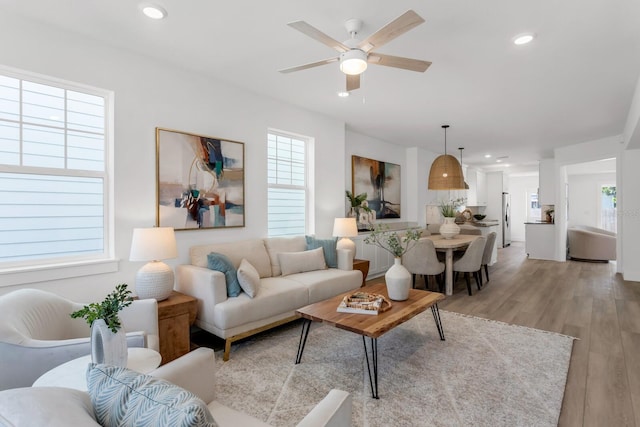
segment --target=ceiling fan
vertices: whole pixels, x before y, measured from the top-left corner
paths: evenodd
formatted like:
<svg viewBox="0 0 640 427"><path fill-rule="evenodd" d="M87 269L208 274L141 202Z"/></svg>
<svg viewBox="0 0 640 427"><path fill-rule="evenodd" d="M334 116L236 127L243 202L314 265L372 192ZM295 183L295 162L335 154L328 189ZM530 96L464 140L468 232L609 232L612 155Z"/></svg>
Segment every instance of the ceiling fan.
<svg viewBox="0 0 640 427"><path fill-rule="evenodd" d="M432 62L377 53L373 51L425 21L414 10L409 10L362 41L356 37L362 26L362 21L358 19L351 19L344 23L351 38L342 43L337 41L304 21L295 21L287 24L291 27L324 44L340 52L339 56L315 62L279 70L282 74L306 69L339 61L341 71L346 74L346 90L351 91L360 88L360 74L366 70L368 64L374 64L420 72L425 72Z"/></svg>

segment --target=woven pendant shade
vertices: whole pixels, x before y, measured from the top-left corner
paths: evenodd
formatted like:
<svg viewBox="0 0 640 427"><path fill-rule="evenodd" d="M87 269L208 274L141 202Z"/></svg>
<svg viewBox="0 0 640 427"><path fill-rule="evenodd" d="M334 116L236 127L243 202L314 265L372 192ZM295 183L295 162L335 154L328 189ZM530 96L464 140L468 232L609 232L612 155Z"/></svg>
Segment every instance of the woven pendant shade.
<svg viewBox="0 0 640 427"><path fill-rule="evenodd" d="M433 190L465 190L465 184L461 167L457 159L451 155L445 154L436 158L431 166L428 183L428 189Z"/></svg>
<svg viewBox="0 0 640 427"><path fill-rule="evenodd" d="M461 165L455 157L447 154L447 148L446 132L450 125L442 125L445 132L445 154L437 157L434 161L431 166L428 183L428 190L461 190L468 189L468 186L465 186L464 177Z"/></svg>

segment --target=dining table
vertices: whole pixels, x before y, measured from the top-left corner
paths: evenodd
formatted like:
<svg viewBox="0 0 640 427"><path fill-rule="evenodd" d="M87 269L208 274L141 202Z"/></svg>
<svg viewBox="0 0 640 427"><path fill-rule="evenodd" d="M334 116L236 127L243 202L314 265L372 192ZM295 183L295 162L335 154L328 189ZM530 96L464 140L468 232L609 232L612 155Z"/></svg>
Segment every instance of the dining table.
<svg viewBox="0 0 640 427"><path fill-rule="evenodd" d="M445 295L452 295L453 291L453 250L465 248L472 242L481 236L475 235L466 235L460 234L456 236L448 239L441 235L431 235L426 237L433 241L436 251L443 252L446 254L445 261Z"/></svg>

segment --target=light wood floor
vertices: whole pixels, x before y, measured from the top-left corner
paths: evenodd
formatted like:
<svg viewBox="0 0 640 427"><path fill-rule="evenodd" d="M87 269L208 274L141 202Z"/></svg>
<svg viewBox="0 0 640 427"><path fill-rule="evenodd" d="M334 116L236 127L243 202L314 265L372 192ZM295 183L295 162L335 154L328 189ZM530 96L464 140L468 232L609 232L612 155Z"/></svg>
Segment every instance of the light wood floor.
<svg viewBox="0 0 640 427"><path fill-rule="evenodd" d="M442 309L565 334L579 338L574 343L559 426L640 426L640 282L625 281L615 272L615 263L591 263L572 261L561 263L551 261L529 260L525 254L523 244L515 242L511 247L498 250L499 263L489 269L490 280L479 292L473 283L474 296L468 296L464 279L460 277L454 289L454 294L439 304ZM424 287L422 280L418 279L416 287ZM369 282L384 280L379 278Z"/></svg>

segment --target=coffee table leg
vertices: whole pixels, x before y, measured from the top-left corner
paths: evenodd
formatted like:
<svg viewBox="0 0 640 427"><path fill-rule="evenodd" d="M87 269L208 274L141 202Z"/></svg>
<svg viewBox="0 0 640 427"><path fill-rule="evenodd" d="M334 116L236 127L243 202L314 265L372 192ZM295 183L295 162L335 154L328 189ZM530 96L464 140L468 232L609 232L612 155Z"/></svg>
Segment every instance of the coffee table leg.
<svg viewBox="0 0 640 427"><path fill-rule="evenodd" d="M302 356L310 328L311 320L305 318L303 321L301 334L299 344L296 360L295 364L299 364Z"/></svg>
<svg viewBox="0 0 640 427"><path fill-rule="evenodd" d="M432 304L431 309L433 314L434 320L440 336L440 339L444 341L445 339L443 328L439 312L439 309L437 303L433 305Z"/></svg>
<svg viewBox="0 0 640 427"><path fill-rule="evenodd" d="M366 338L364 335L363 338L364 350L370 382L370 385L372 393L372 397L379 400L378 391L378 360L377 339L373 338L370 338L371 344L372 361L373 369L373 377L372 375L371 368L369 360L369 355L367 349Z"/></svg>

